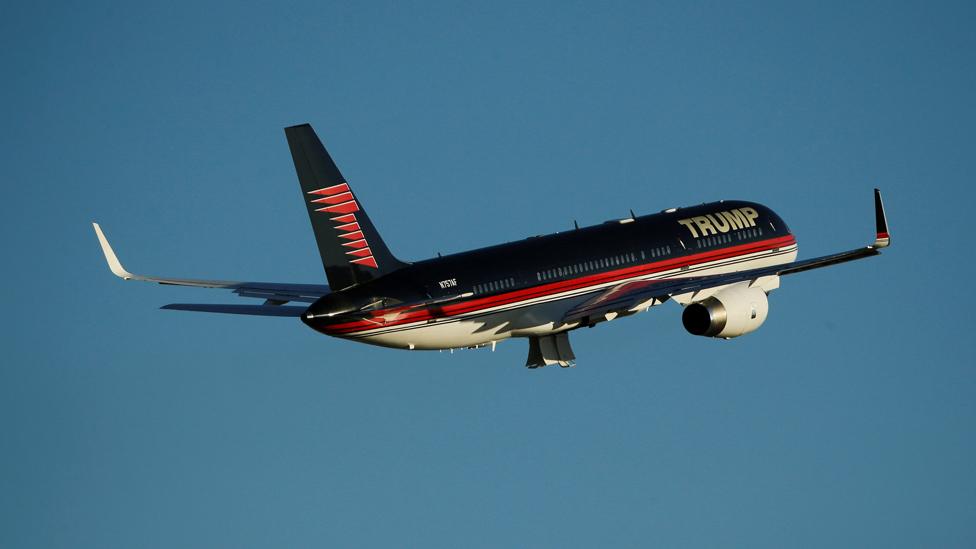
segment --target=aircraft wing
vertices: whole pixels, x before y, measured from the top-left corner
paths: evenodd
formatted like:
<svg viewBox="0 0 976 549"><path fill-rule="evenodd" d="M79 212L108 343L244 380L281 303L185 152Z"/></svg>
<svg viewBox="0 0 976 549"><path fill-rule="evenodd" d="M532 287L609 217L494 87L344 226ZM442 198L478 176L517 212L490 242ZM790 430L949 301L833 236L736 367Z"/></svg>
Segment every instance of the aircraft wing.
<svg viewBox="0 0 976 549"><path fill-rule="evenodd" d="M563 317L562 322L567 323L589 318L635 312L640 309L662 302L672 297L741 282L756 281L761 278L787 275L878 255L880 249L890 245L890 238L880 190L874 189L875 201L876 239L872 245L839 253L778 265L718 275L628 282L611 288L572 309Z"/></svg>
<svg viewBox="0 0 976 549"><path fill-rule="evenodd" d="M162 307L170 309L270 316L300 316L305 307L280 307L289 301L311 303L330 292L329 286L322 284L302 284L263 282L251 282L170 278L138 275L128 272L122 265L97 222L92 224L109 267L113 274L125 280L136 280L168 285L227 289L242 297L259 298L265 299L264 305L252 306L190 304L175 304ZM303 310L296 313L297 308Z"/></svg>

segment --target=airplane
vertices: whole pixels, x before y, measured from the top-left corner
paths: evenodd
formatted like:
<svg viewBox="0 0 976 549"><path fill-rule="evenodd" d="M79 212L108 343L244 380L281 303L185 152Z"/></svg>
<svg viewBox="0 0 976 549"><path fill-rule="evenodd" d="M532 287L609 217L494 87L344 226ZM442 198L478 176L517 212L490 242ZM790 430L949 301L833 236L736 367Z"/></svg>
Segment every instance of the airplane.
<svg viewBox="0 0 976 549"><path fill-rule="evenodd" d="M284 128L328 284L299 284L163 278L129 273L122 265L97 222L92 224L111 272L120 278L170 285L227 289L242 297L264 299L262 305L170 303L161 309L266 316L297 317L319 333L363 343L406 350L440 350L491 347L508 338L528 338L527 368L576 365L568 333L651 309L670 300L683 306L682 323L687 332L697 336L730 339L754 332L768 318L768 294L779 287L783 276L877 255L891 243L880 190L874 189L876 237L872 245L797 262L797 242L787 225L772 209L752 201L726 200L639 216L635 215L595 225L414 262L401 261L390 252L360 201L309 124Z"/></svg>

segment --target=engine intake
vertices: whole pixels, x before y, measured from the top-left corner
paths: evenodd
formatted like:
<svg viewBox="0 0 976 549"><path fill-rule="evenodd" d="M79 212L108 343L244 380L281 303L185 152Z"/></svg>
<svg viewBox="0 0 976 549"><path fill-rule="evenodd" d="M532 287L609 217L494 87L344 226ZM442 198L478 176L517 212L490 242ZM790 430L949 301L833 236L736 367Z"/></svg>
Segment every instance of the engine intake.
<svg viewBox="0 0 976 549"><path fill-rule="evenodd" d="M757 287L750 288L746 285L737 285L725 289L701 301L687 305L682 313L682 321L686 330L693 335L731 339L755 331L763 324L768 315L768 300L765 291Z"/></svg>

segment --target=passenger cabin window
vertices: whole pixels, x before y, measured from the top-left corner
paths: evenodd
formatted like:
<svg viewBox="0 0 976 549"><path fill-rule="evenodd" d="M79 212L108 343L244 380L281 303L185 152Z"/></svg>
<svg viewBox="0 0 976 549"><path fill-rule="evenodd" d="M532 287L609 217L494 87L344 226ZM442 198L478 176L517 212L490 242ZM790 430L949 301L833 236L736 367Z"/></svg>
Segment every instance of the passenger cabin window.
<svg viewBox="0 0 976 549"><path fill-rule="evenodd" d="M712 247L730 243L734 240L732 234L718 234L720 235L706 236L701 238L696 241L696 247L701 248ZM750 233L749 231L741 231L736 233L735 239L741 240L748 237Z"/></svg>
<svg viewBox="0 0 976 549"><path fill-rule="evenodd" d="M736 238L739 240L751 240L763 235L763 230L761 226L751 228L747 229L737 232Z"/></svg>
<svg viewBox="0 0 976 549"><path fill-rule="evenodd" d="M537 271L536 276L537 281L547 281L567 277L575 277L575 275L583 275L591 272L634 263L647 258L646 252L641 250L638 258L638 252L629 252L613 256L588 260L573 264L555 267L548 269ZM658 254L670 253L670 246L666 246L655 249ZM514 288L514 278L511 283Z"/></svg>
<svg viewBox="0 0 976 549"><path fill-rule="evenodd" d="M662 257L670 254L670 246L662 246L656 247L651 249L649 253L652 259Z"/></svg>
<svg viewBox="0 0 976 549"><path fill-rule="evenodd" d="M472 289L473 293L477 294L481 294L508 289L514 289L517 285L515 277L510 277L502 279L474 285Z"/></svg>

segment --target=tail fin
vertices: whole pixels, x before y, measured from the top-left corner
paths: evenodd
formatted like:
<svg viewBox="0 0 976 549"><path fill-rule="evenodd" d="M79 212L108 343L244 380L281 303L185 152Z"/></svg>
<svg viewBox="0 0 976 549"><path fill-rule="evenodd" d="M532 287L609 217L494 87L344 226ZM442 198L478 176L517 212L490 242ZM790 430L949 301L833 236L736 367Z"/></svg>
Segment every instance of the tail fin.
<svg viewBox="0 0 976 549"><path fill-rule="evenodd" d="M358 200L310 125L305 124L285 128L285 133L292 155L329 285L336 290L369 281L406 265L394 257L385 244Z"/></svg>

